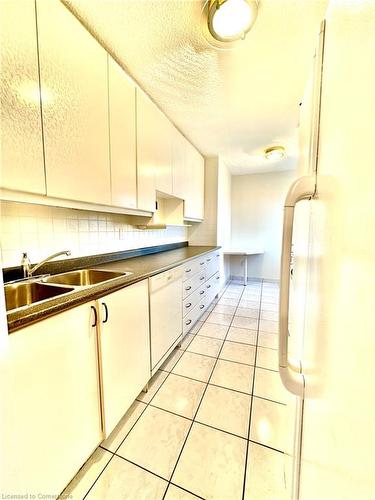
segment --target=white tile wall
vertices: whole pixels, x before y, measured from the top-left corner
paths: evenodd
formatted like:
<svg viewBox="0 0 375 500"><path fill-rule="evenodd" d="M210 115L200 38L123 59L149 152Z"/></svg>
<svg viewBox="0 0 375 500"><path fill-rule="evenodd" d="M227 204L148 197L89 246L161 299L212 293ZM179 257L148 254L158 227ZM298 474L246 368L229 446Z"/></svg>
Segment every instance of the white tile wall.
<svg viewBox="0 0 375 500"><path fill-rule="evenodd" d="M182 227L171 227L164 230L139 230L134 225L134 218L130 216L79 210L2 201L0 205L0 223L2 266L7 267L21 264L21 252L28 252L31 261L36 263L53 252L66 249L72 251L72 257L76 257L163 244L187 241L187 229Z"/></svg>

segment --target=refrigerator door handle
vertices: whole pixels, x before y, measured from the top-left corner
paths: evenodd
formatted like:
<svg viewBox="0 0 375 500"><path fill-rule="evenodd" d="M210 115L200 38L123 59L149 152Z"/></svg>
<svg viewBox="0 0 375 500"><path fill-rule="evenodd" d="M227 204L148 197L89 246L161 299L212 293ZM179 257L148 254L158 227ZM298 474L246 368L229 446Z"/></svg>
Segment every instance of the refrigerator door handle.
<svg viewBox="0 0 375 500"><path fill-rule="evenodd" d="M304 393L304 378L298 365L289 360L288 349L288 344L289 304L290 282L290 267L294 217L294 210L296 205L299 201L313 198L316 193L316 180L315 176L304 176L297 179L290 187L286 198L284 207L283 230L280 281L280 298L279 321L279 372L283 384L288 391L298 396L303 397Z"/></svg>

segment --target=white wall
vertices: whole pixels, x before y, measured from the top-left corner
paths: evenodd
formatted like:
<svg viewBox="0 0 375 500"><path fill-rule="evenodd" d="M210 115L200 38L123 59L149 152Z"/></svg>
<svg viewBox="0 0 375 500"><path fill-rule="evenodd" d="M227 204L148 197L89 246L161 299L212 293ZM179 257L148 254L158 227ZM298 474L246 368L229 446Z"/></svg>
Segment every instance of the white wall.
<svg viewBox="0 0 375 500"><path fill-rule="evenodd" d="M32 262L36 262L54 252L66 249L71 250L73 257L97 254L183 241L187 240L187 228L173 227L162 230L140 230L133 226L134 221L131 216L53 207L2 201L0 205L0 220L2 263L3 267L20 265L21 253L27 251Z"/></svg>
<svg viewBox="0 0 375 500"><path fill-rule="evenodd" d="M231 220L232 202L231 198L232 188L232 176L225 164L219 159L218 164L217 213L217 244L224 248L230 246L231 234ZM221 283L224 284L230 277L231 272L230 267L230 258L227 256L222 256L221 267L220 272L222 280Z"/></svg>
<svg viewBox="0 0 375 500"><path fill-rule="evenodd" d="M204 205L204 221L200 223L192 223L192 227L188 229L189 245L217 245L217 198L218 176L218 158L207 158L205 161L205 182Z"/></svg>
<svg viewBox="0 0 375 500"><path fill-rule="evenodd" d="M277 172L236 176L232 176L232 212L231 216L232 236L232 246L262 246L266 252L262 255L248 257L248 277L279 280L279 266L281 247L283 204L287 190L297 174L293 171ZM243 276L243 258L231 256L231 276Z"/></svg>

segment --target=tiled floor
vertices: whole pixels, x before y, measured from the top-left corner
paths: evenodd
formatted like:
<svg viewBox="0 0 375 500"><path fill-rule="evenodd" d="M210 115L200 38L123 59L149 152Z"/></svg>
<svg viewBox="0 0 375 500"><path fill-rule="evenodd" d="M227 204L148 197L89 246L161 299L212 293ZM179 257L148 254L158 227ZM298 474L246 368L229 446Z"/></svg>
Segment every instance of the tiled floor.
<svg viewBox="0 0 375 500"><path fill-rule="evenodd" d="M63 493L74 499L165 499L169 500L201 498L224 500L280 500L288 498L285 482L285 470L291 463L285 451L290 432L287 414L288 395L281 384L277 369L277 284L264 282L253 282L246 287L232 281L183 342L180 349L176 349L152 380L147 394L141 394L113 432L96 451Z"/></svg>

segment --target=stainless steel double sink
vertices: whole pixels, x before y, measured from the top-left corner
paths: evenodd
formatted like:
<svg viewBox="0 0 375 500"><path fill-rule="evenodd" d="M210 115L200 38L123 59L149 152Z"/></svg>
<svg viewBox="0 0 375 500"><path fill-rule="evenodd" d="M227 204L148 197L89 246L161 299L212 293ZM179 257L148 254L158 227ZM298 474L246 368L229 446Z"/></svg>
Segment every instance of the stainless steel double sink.
<svg viewBox="0 0 375 500"><path fill-rule="evenodd" d="M79 288L87 287L133 274L130 272L118 272L105 270L89 269L83 269L49 276L38 279L38 278L7 284L4 287L5 292L6 308L8 312L23 307L42 302L73 291Z"/></svg>

